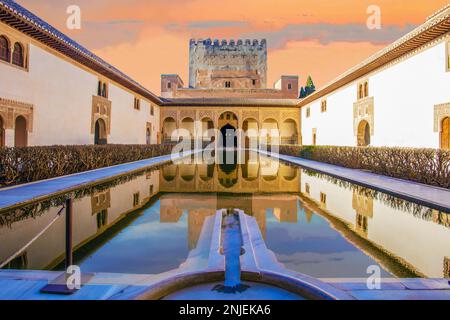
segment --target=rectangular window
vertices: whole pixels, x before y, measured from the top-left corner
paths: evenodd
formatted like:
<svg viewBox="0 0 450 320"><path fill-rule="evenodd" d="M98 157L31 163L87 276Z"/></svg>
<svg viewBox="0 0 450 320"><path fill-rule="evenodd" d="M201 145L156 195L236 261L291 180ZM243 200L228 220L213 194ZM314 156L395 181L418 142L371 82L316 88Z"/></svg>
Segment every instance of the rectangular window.
<svg viewBox="0 0 450 320"><path fill-rule="evenodd" d="M134 109L139 110L140 110L140 99L138 98L134 98Z"/></svg>
<svg viewBox="0 0 450 320"><path fill-rule="evenodd" d="M309 118L311 114L309 106L306 110L306 117Z"/></svg>
<svg viewBox="0 0 450 320"><path fill-rule="evenodd" d="M154 187L155 186L151 185L150 184L149 191L150 196L152 196L154 192Z"/></svg>
<svg viewBox="0 0 450 320"><path fill-rule="evenodd" d="M154 107L152 104L150 107L150 115L153 116L154 114Z"/></svg>
<svg viewBox="0 0 450 320"><path fill-rule="evenodd" d="M366 81L359 83L358 82L357 89L357 96L358 100L366 98L369 96L369 85L367 79Z"/></svg>
<svg viewBox="0 0 450 320"><path fill-rule="evenodd" d="M305 191L309 196L310 192L310 186L307 182L305 185Z"/></svg>
<svg viewBox="0 0 450 320"><path fill-rule="evenodd" d="M446 71L449 72L450 72L450 40L448 43L447 41L446 50Z"/></svg>
<svg viewBox="0 0 450 320"><path fill-rule="evenodd" d="M321 103L321 112L323 113L327 111L327 101L325 100L324 99Z"/></svg>
<svg viewBox="0 0 450 320"><path fill-rule="evenodd" d="M288 90L292 90L292 85L290 82L288 85Z"/></svg>
<svg viewBox="0 0 450 320"><path fill-rule="evenodd" d="M327 195L323 193L321 193L320 196L320 200L321 204L326 205L327 199Z"/></svg>
<svg viewBox="0 0 450 320"><path fill-rule="evenodd" d="M107 210L105 209L100 212L96 214L97 224L97 228L100 229L101 229L106 226L107 222Z"/></svg>
<svg viewBox="0 0 450 320"><path fill-rule="evenodd" d="M139 192L134 194L133 195L133 207L139 206L140 202L140 196Z"/></svg>
<svg viewBox="0 0 450 320"><path fill-rule="evenodd" d="M108 98L108 87L107 83L103 82L104 81L99 80L98 84L97 95L106 98Z"/></svg>

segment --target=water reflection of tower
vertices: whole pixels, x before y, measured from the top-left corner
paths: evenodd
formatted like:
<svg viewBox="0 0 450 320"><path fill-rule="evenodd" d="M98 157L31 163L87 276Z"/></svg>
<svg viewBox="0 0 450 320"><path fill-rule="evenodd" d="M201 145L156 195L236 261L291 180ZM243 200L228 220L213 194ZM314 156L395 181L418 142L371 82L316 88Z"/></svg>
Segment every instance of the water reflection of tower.
<svg viewBox="0 0 450 320"><path fill-rule="evenodd" d="M188 242L189 250L195 249L197 245L206 218L214 215L216 211L215 209L202 208L200 209L190 210L188 213Z"/></svg>

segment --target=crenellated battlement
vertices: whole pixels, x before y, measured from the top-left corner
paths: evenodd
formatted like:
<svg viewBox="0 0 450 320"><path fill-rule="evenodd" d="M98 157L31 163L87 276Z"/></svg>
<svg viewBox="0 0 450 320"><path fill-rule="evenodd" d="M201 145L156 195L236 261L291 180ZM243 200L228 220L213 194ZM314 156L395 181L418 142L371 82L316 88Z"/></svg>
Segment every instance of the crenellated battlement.
<svg viewBox="0 0 450 320"><path fill-rule="evenodd" d="M203 48L212 47L228 47L226 48L235 47L241 47L266 48L267 46L267 42L265 38L260 40L256 39L240 39L236 40L232 39L228 40L229 39L221 39L223 40L207 38L209 39L190 39L190 47L205 47Z"/></svg>
<svg viewBox="0 0 450 320"><path fill-rule="evenodd" d="M267 62L267 43L266 39L236 39L191 39L189 50L189 86L192 88L209 88L216 87L221 88L225 87L232 88L266 88Z"/></svg>

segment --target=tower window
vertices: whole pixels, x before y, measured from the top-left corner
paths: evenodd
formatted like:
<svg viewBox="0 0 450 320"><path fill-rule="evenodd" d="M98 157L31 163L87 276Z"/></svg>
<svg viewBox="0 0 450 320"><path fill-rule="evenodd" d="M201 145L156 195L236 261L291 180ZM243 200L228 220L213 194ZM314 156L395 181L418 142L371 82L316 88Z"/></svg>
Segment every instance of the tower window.
<svg viewBox="0 0 450 320"><path fill-rule="evenodd" d="M256 86L256 81L254 78L252 81L253 86Z"/></svg>
<svg viewBox="0 0 450 320"><path fill-rule="evenodd" d="M172 83L170 82L167 83L167 88L170 89L172 88Z"/></svg>
<svg viewBox="0 0 450 320"><path fill-rule="evenodd" d="M226 81L225 84L225 88L231 88L231 81Z"/></svg>
<svg viewBox="0 0 450 320"><path fill-rule="evenodd" d="M288 90L292 90L292 84L290 83L288 83Z"/></svg>

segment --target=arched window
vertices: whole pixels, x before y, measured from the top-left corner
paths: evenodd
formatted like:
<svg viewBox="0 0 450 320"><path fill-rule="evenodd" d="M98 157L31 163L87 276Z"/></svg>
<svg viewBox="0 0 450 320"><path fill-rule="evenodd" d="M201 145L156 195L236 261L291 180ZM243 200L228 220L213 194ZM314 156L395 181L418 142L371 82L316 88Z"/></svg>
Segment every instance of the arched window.
<svg viewBox="0 0 450 320"><path fill-rule="evenodd" d="M368 97L369 95L369 93L368 82L365 82L364 85L364 97Z"/></svg>
<svg viewBox="0 0 450 320"><path fill-rule="evenodd" d="M361 99L363 98L363 86L361 83L359 86L358 94L358 98Z"/></svg>
<svg viewBox="0 0 450 320"><path fill-rule="evenodd" d="M24 67L24 51L23 46L19 43L15 43L14 45L14 49L12 59L12 63L15 65L20 67Z"/></svg>
<svg viewBox="0 0 450 320"><path fill-rule="evenodd" d="M105 98L109 97L108 96L107 87L106 83L103 83L103 85L102 96Z"/></svg>
<svg viewBox="0 0 450 320"><path fill-rule="evenodd" d="M9 43L8 39L4 36L0 36L0 60L8 62L10 62L10 50Z"/></svg>
<svg viewBox="0 0 450 320"><path fill-rule="evenodd" d="M102 83L100 80L98 83L98 89L97 94L98 96L102 96Z"/></svg>
<svg viewBox="0 0 450 320"><path fill-rule="evenodd" d="M231 88L231 82L230 81L226 81L225 84L225 88Z"/></svg>

